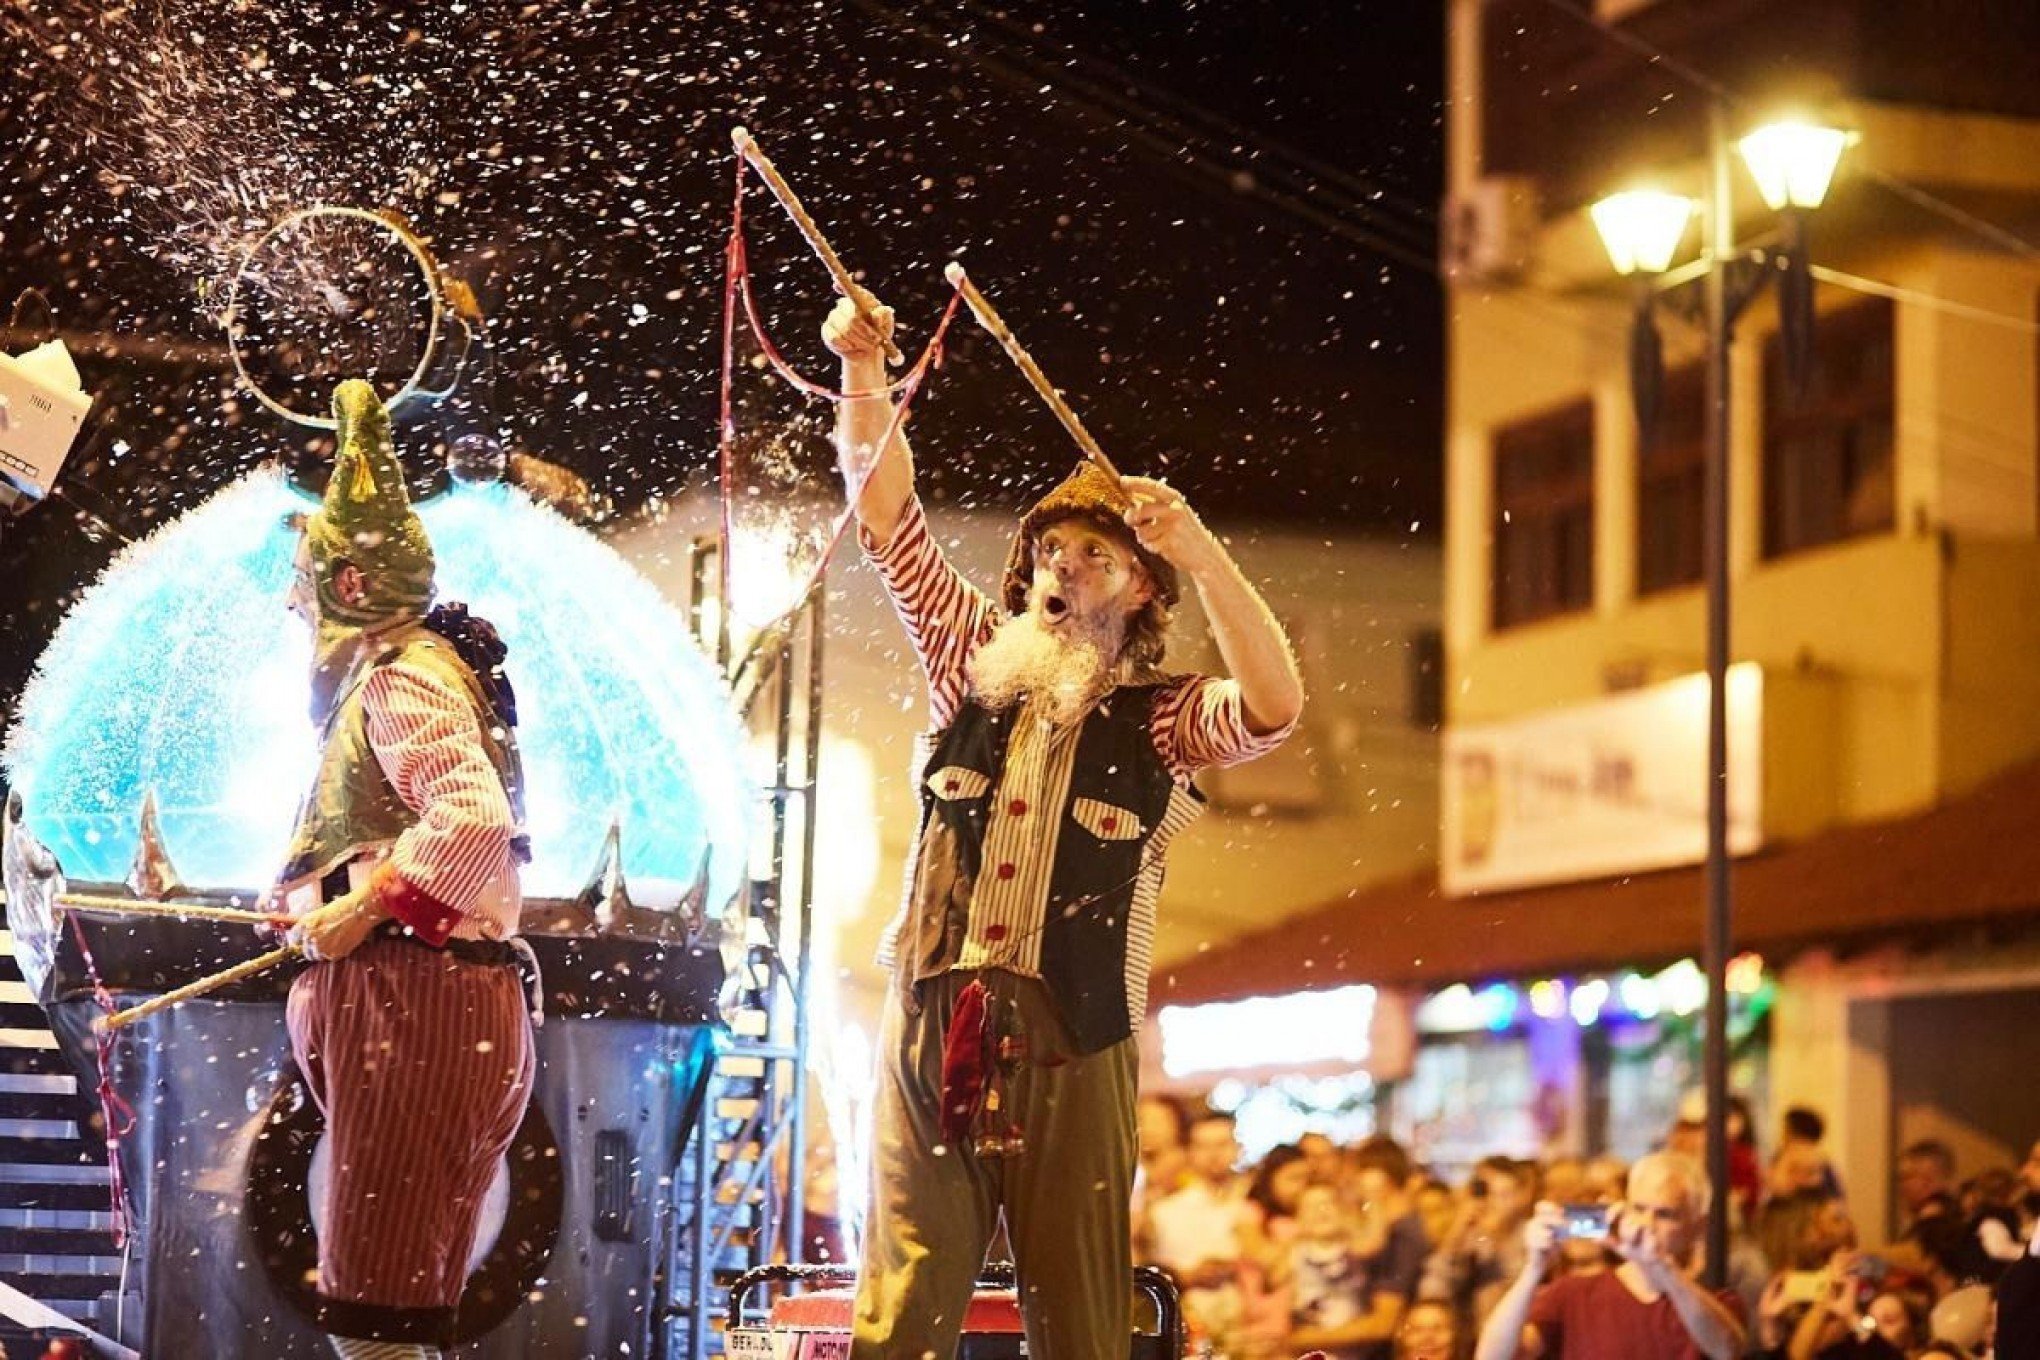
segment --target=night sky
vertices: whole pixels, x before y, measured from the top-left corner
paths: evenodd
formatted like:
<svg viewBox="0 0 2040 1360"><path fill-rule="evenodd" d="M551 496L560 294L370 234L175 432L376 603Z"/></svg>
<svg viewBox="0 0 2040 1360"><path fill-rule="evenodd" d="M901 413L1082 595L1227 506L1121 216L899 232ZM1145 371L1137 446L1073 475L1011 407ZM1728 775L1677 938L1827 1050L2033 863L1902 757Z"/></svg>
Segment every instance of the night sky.
<svg viewBox="0 0 2040 1360"><path fill-rule="evenodd" d="M1442 18L1436 5L1387 0L1323 3L747 4L251 4L30 3L0 9L0 287L44 291L64 332L115 333L129 353L76 356L98 404L57 498L0 527L0 724L65 604L120 546L268 459L314 470L319 444L238 396L220 361L220 303L246 242L292 209L323 202L398 209L489 315L489 381L476 354L460 401L400 412L404 448L481 429L577 471L621 514L712 478L733 125L750 127L866 282L897 309L911 356L948 300L942 264L960 258L1125 470L1165 473L1212 515L1432 535L1440 503L1441 316L1430 263L1441 172ZM1072 447L995 347L964 317L914 414L915 448L936 496L1018 509L1070 463ZM834 370L815 333L829 300L827 277L755 182L747 198L750 257L767 325L793 364L826 382ZM380 325L302 326L290 334L327 363L396 373L416 358L412 312L384 305ZM340 230L325 250L372 264L354 298L404 285L403 261L385 239ZM800 401L747 366L736 394L746 422L793 420ZM281 338L306 285L278 271L269 296ZM324 391L275 368L277 393Z"/></svg>

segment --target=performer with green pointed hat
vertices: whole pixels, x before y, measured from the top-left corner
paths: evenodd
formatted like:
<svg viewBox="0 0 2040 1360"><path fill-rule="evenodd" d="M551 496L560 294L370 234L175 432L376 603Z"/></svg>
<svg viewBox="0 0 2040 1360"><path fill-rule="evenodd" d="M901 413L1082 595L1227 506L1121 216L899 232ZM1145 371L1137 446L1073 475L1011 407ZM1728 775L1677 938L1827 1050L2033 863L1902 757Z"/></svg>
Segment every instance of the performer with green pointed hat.
<svg viewBox="0 0 2040 1360"><path fill-rule="evenodd" d="M535 1063L518 947L521 777L514 735L515 705L493 629L455 604L433 608L433 549L410 502L383 405L367 382L347 380L334 394L339 450L322 505L304 521L288 605L314 629L313 716L321 734L319 768L301 808L278 894L298 921L290 934L315 964L293 983L287 1014L294 1057L327 1122L331 1156L319 1250L320 1325L346 1360L405 1360L434 1355L450 1340L485 1193L529 1103Z"/></svg>

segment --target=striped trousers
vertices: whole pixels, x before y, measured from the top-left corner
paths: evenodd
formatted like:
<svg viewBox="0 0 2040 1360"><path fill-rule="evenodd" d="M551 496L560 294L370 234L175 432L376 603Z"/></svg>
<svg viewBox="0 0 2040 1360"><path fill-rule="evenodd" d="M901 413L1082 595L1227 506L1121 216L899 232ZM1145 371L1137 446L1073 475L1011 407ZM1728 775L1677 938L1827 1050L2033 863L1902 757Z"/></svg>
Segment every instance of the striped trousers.
<svg viewBox="0 0 2040 1360"><path fill-rule="evenodd" d="M286 1015L295 1059L326 1120L330 1158L319 1253L319 1294L334 1305L325 1330L344 1336L426 1341L445 1334L461 1295L486 1190L521 1121L532 1087L535 1057L524 994L515 968L463 961L413 941L373 937L346 958L314 965L293 984Z"/></svg>

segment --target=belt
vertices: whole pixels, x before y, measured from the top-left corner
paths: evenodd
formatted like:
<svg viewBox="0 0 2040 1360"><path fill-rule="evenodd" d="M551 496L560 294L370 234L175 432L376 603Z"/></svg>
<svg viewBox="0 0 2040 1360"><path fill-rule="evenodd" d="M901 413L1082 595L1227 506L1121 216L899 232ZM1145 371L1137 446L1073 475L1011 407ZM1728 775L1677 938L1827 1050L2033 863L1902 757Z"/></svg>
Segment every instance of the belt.
<svg viewBox="0 0 2040 1360"><path fill-rule="evenodd" d="M373 937L399 940L446 954L465 962L492 965L513 965L519 963L521 956L509 942L480 939L449 938L442 946L429 945L408 926L397 920L385 920L378 924L371 933Z"/></svg>
<svg viewBox="0 0 2040 1360"><path fill-rule="evenodd" d="M520 954L504 941L449 939L440 948L442 952L466 962L501 965L519 963ZM331 902L352 890L351 861L333 869L322 878L320 884L322 901ZM394 919L381 922L372 932L373 937L403 940L427 948L435 948L421 939L403 922Z"/></svg>
<svg viewBox="0 0 2040 1360"><path fill-rule="evenodd" d="M530 945L520 938L506 941L475 939L449 939L441 946L430 946L402 922L394 919L380 922L371 933L372 937L398 940L421 948L434 949L464 962L493 966L509 966L517 969L534 1027L543 1025L543 985L537 958ZM352 890L351 864L341 864L320 880L321 900L330 902Z"/></svg>

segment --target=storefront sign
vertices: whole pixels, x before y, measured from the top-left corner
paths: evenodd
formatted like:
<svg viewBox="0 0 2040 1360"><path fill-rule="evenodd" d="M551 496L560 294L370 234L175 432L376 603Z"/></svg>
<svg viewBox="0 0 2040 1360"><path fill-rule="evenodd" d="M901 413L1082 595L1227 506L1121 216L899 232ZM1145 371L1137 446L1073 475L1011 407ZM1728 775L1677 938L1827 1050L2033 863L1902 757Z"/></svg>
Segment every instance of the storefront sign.
<svg viewBox="0 0 2040 1360"><path fill-rule="evenodd" d="M1507 722L1447 729L1443 750L1441 882L1451 895L1611 876L1700 862L1706 853L1707 677L1696 674L1660 685ZM1731 854L1749 854L1761 841L1762 671L1756 663L1741 663L1728 673L1728 837Z"/></svg>
<svg viewBox="0 0 2040 1360"><path fill-rule="evenodd" d="M1280 996L1162 1008L1158 1016L1162 1073L1170 1080L1202 1075L1250 1075L1272 1066L1287 1071L1365 1071L1379 1081L1400 1079L1411 1067L1414 1036L1411 999L1399 991L1356 985L1321 991L1300 991Z"/></svg>

